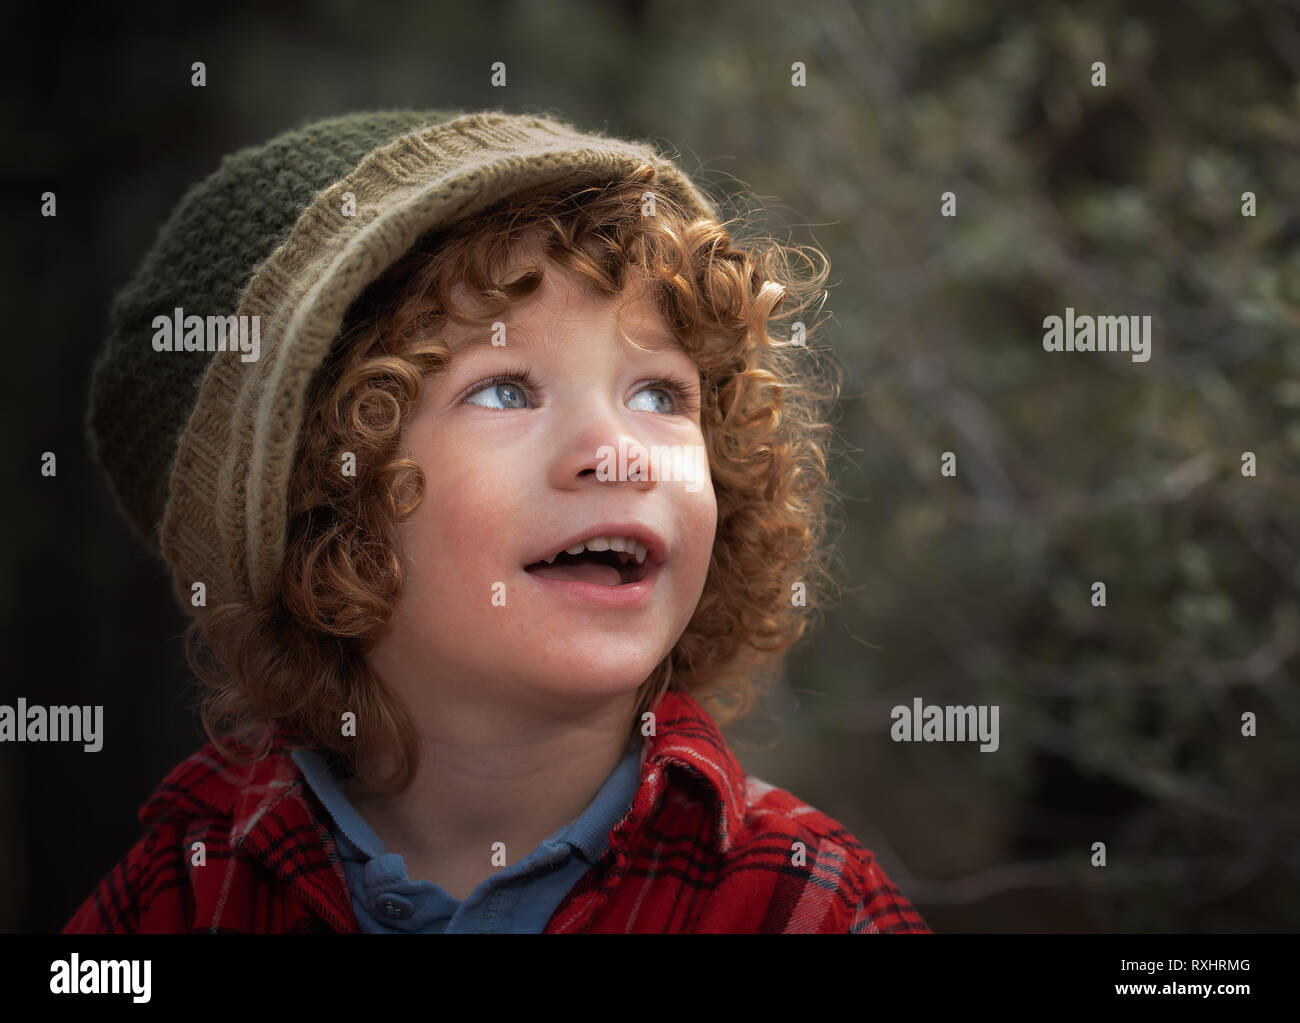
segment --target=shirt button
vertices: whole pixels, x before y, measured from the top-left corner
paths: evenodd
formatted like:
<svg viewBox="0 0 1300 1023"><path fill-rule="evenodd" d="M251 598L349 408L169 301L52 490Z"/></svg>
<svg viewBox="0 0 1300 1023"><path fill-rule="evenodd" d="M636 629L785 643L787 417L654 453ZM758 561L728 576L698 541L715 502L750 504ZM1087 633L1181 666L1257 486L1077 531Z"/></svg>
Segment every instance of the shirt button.
<svg viewBox="0 0 1300 1023"><path fill-rule="evenodd" d="M411 902L399 895L389 894L381 897L379 903L380 907L385 914L396 919L402 919L410 915L413 909Z"/></svg>

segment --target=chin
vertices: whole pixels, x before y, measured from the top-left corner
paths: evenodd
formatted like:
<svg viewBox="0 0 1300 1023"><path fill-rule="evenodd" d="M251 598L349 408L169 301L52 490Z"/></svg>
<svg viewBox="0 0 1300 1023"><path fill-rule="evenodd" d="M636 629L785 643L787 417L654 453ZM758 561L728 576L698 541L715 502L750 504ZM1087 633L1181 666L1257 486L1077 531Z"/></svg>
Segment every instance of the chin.
<svg viewBox="0 0 1300 1023"><path fill-rule="evenodd" d="M533 670L527 677L537 684L566 693L615 696L637 690L658 664L662 657L649 654L635 658L617 657L596 658L575 656L571 649L562 656L551 657L543 653L533 663ZM545 663L544 678L539 679L536 669L538 663Z"/></svg>

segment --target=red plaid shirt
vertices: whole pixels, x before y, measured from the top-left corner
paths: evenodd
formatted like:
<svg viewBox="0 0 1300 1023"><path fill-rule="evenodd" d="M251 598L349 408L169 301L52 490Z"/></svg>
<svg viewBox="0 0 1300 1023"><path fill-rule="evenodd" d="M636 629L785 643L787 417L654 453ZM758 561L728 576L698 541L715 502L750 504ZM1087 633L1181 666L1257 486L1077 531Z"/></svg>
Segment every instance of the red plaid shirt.
<svg viewBox="0 0 1300 1023"><path fill-rule="evenodd" d="M929 932L927 925L863 847L842 825L788 793L743 773L711 717L687 693L669 692L660 703L631 809L610 833L610 848L569 892L548 923L545 933L719 932L742 933L832 933ZM62 933L143 932L358 932L347 881L331 835L330 819L288 753L279 747L257 765L230 764L210 743L174 768L139 812L148 832L106 877L65 926ZM205 843L206 864L193 866L195 842Z"/></svg>

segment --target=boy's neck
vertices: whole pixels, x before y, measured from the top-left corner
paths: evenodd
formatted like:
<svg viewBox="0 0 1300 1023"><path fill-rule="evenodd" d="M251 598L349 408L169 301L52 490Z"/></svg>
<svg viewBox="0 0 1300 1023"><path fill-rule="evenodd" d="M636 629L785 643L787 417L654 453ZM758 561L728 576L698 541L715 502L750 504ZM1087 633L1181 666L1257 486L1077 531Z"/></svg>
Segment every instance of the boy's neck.
<svg viewBox="0 0 1300 1023"><path fill-rule="evenodd" d="M628 751L631 704L618 704L571 727L557 725L548 733L498 743L454 738L443 731L436 737L421 729L420 763L410 788L395 797L380 797L349 791L349 800L384 843L386 851L404 856L411 879L437 882L459 899L502 867L492 862L495 843L505 843L505 864L511 866L531 853L546 837L580 817ZM482 735L490 728L464 733Z"/></svg>

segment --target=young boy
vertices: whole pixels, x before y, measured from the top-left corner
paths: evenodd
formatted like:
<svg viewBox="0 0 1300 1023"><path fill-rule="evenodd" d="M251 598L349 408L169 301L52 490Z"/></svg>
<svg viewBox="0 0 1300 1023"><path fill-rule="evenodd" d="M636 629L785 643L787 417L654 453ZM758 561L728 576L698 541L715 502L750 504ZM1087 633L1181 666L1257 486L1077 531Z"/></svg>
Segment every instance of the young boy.
<svg viewBox="0 0 1300 1023"><path fill-rule="evenodd" d="M184 198L113 310L113 333L95 369L89 422L93 443L127 519L169 562L177 597L193 617L186 653L207 688L201 714L210 742L171 772L139 813L147 832L65 926L65 932L926 932L926 925L859 842L836 821L741 770L717 727L753 706L761 673L803 633L827 589L825 415L836 389L816 367L800 312L821 297L826 269L803 281L790 267L802 253L767 240L737 247L712 203L675 164L644 145L582 132L558 119L522 115L390 112L324 120L232 156Z"/></svg>

